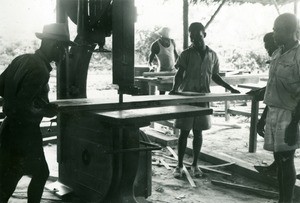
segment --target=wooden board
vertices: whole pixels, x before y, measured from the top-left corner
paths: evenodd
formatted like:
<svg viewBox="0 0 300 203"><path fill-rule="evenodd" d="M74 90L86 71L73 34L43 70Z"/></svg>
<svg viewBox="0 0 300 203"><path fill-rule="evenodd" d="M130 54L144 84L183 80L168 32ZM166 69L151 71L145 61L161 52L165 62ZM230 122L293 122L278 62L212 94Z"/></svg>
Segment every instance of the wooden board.
<svg viewBox="0 0 300 203"><path fill-rule="evenodd" d="M211 180L212 184L220 186L225 186L223 187L237 189L247 192L248 192L262 196L270 198L278 198L279 195L278 192L271 191L257 188L252 187L244 185L227 182L214 180Z"/></svg>
<svg viewBox="0 0 300 203"><path fill-rule="evenodd" d="M268 75L254 74L243 74L241 75L237 75L221 76L224 81L231 85L237 85L247 83L257 83L261 80L259 79L265 77ZM135 80L138 81L142 81L151 82L151 85L156 85L158 86L162 84L173 84L174 77L169 77L164 80L162 79L158 79L158 78L154 76L152 77L135 77ZM211 84L211 86L216 86L217 84L212 81Z"/></svg>
<svg viewBox="0 0 300 203"><path fill-rule="evenodd" d="M155 107L145 108L132 109L122 110L109 111L99 112L88 112L94 115L102 121L107 122L113 125L120 125L133 124L138 125L138 123L146 123L159 120L163 120L180 118L198 116L208 115L212 114L212 109L206 108L187 105L178 105L174 106Z"/></svg>
<svg viewBox="0 0 300 203"><path fill-rule="evenodd" d="M160 144L162 146L175 146L177 144L178 140L179 139L173 136L169 136L162 134L164 133L159 132L156 130L152 128L148 127L143 127L145 128L141 128L141 129L144 133L148 135L149 139L153 142Z"/></svg>

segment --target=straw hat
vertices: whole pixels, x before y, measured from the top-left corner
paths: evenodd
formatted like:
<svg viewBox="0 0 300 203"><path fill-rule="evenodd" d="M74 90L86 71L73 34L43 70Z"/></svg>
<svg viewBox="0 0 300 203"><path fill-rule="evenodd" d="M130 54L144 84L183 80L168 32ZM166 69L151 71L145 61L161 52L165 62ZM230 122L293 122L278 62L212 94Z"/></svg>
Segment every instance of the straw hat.
<svg viewBox="0 0 300 203"><path fill-rule="evenodd" d="M161 36L162 37L166 38L170 38L170 28L166 27L163 27L157 31L157 34Z"/></svg>
<svg viewBox="0 0 300 203"><path fill-rule="evenodd" d="M65 23L52 23L54 24L49 24L44 26L43 28L43 32L41 33L35 33L36 37L42 40L45 39L51 39L63 42L65 42L70 46L74 46L78 44L74 43L76 42L70 41L70 37L69 33L68 28Z"/></svg>

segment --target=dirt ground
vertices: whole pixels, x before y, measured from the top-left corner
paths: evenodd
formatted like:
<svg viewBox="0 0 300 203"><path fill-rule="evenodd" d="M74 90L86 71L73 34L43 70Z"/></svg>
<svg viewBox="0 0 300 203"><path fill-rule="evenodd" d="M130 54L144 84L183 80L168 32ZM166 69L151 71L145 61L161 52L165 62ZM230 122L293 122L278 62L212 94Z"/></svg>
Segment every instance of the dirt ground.
<svg viewBox="0 0 300 203"><path fill-rule="evenodd" d="M178 179L173 178L172 172L174 168L168 169L160 165L152 165L152 195L145 201L139 201L157 203L164 202L169 203L173 202L200 203L237 203L241 202L250 203L276 203L276 198L268 198L221 186L212 185L211 180L225 181L267 190L276 191L276 189L251 180L229 171L224 167L218 169L222 171L232 173L232 176L228 177L214 173L205 173L204 177L200 178L193 178L196 184L195 188L191 187L186 178ZM271 153L267 152L262 149L263 139L258 136L257 153L248 153L249 125L249 121L246 117L238 116L231 117L230 122L225 122L224 116L213 116L213 127L209 130L204 132L204 140L202 150L229 155L255 165L265 165L271 163L273 159ZM56 145L47 145L44 148L49 166L51 179L47 184L51 183L58 176L56 158ZM26 190L29 179L28 177L24 177L18 186L10 203L26 203ZM42 202L62 202L49 191L45 189ZM159 154L171 155L165 148L160 152L153 153L152 160L153 164L157 159L161 158ZM300 171L299 152L297 151L295 159L298 173ZM164 159L167 163L175 165L177 163L168 159ZM200 156L200 165L211 165L210 163L202 162ZM186 155L185 160L191 162L191 156Z"/></svg>

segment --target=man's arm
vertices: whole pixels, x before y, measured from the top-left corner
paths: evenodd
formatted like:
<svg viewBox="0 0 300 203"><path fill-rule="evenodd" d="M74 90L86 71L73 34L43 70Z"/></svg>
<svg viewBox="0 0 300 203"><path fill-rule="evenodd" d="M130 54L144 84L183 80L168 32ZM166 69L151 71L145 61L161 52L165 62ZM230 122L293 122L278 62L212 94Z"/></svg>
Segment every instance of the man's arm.
<svg viewBox="0 0 300 203"><path fill-rule="evenodd" d="M160 51L159 46L157 43L158 43L157 41L155 42L151 45L151 52L150 52L148 64L150 68L150 72L152 68L152 63L155 57L159 52Z"/></svg>
<svg viewBox="0 0 300 203"><path fill-rule="evenodd" d="M268 110L268 106L267 105L264 109L264 110L257 124L257 133L262 137L266 136L265 135L265 132L266 118Z"/></svg>
<svg viewBox="0 0 300 203"><path fill-rule="evenodd" d="M291 122L290 123L287 127L285 131L285 136L284 141L290 146L295 145L298 140L299 132L298 128L298 124L300 119L300 102L298 102L298 104L292 114Z"/></svg>
<svg viewBox="0 0 300 203"><path fill-rule="evenodd" d="M182 83L184 70L183 68L179 66L178 71L177 71L175 76L174 79L173 86L170 92L168 93L171 94L176 94L176 92L177 92L180 85Z"/></svg>
<svg viewBox="0 0 300 203"><path fill-rule="evenodd" d="M231 92L232 93L239 93L241 92L237 90L232 87L222 79L218 73L214 73L213 75L212 73L212 80L217 84L225 88Z"/></svg>
<svg viewBox="0 0 300 203"><path fill-rule="evenodd" d="M248 94L254 96L255 100L260 101L262 101L264 99L264 95L266 90L266 87L262 87L264 88L260 88L256 90L251 90L245 94Z"/></svg>
<svg viewBox="0 0 300 203"><path fill-rule="evenodd" d="M31 118L52 117L56 115L57 113L57 106L49 103L49 101L43 100L42 105L41 104L41 100L37 101L36 99L43 89L43 87L47 84L48 80L48 76L44 73L38 70L38 67L34 68L33 67L33 71L25 76L17 96L18 100L17 107L19 111L22 115L31 117ZM36 102L40 103L36 107Z"/></svg>
<svg viewBox="0 0 300 203"><path fill-rule="evenodd" d="M176 45L174 40L172 38L171 41L174 47L174 52L175 60L177 60L178 56L178 54L176 50Z"/></svg>

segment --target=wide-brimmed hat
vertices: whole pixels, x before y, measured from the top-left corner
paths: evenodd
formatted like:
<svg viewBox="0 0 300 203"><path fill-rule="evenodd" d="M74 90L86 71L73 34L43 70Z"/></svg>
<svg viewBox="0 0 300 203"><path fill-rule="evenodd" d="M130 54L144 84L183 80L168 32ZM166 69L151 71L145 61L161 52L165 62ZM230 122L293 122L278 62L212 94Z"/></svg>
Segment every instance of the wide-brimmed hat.
<svg viewBox="0 0 300 203"><path fill-rule="evenodd" d="M64 23L53 23L51 24L45 25L43 28L43 32L41 33L35 33L36 37L43 40L44 39L51 39L67 43L70 46L74 46L78 45L74 42L70 40L70 37L67 25Z"/></svg>
<svg viewBox="0 0 300 203"><path fill-rule="evenodd" d="M156 32L156 33L162 37L166 38L170 38L170 33L171 29L168 27L163 27Z"/></svg>

